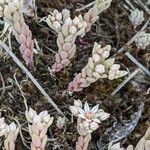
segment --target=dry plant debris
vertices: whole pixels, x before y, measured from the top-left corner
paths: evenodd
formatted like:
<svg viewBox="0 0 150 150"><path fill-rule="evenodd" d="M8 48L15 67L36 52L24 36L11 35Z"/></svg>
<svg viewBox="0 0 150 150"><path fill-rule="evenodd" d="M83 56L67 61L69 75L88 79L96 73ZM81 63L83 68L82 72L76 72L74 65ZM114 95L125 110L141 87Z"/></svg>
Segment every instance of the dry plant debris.
<svg viewBox="0 0 150 150"><path fill-rule="evenodd" d="M144 136L140 139L135 148L135 149L134 148L132 145L130 145L126 148L128 149L121 148L120 143L119 143L112 145L109 146L108 150L145 150L149 150L150 148L150 127L149 127L146 132Z"/></svg>

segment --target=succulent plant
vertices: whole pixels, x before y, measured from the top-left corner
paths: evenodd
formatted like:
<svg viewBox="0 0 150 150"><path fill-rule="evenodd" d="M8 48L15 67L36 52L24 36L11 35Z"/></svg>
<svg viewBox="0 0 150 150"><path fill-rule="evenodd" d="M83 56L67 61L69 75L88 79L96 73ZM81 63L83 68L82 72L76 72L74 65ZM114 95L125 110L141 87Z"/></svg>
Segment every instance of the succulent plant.
<svg viewBox="0 0 150 150"><path fill-rule="evenodd" d="M36 110L35 112L31 107L28 112L27 110L26 113L26 117L29 122L30 122L29 127L29 132L32 139L31 148L31 150L44 150L45 148L45 147L47 140L47 136L46 134L48 129L51 125L53 123L53 119L55 118L51 117L50 116L47 111L42 111L41 113L37 114Z"/></svg>
<svg viewBox="0 0 150 150"><path fill-rule="evenodd" d="M141 32L140 32L135 40L135 42L136 46L140 49L141 48L142 49L146 49L146 47L150 45L150 33L146 33L145 31Z"/></svg>
<svg viewBox="0 0 150 150"><path fill-rule="evenodd" d="M70 93L81 91L84 88L89 86L94 82L95 82L100 79L105 78L109 78L107 79L112 80L125 76L127 73L127 71L118 70L120 69L120 65L118 64L114 64L115 60L115 58L108 58L110 55L111 46L109 45L106 46L102 48L98 43L95 43L94 46L92 53L92 57L90 57L86 66L82 69L81 73L78 73L75 77L72 82L69 83L68 89Z"/></svg>
<svg viewBox="0 0 150 150"><path fill-rule="evenodd" d="M20 47L19 48L22 55L22 57L25 61L27 65L28 66L32 69L34 68L33 57L33 43L34 45L32 38L32 34L25 22L23 16L21 9L22 8L21 1L17 0L1 0L0 3L0 17L3 17L6 22L13 28L13 33L15 36L16 40L20 43Z"/></svg>
<svg viewBox="0 0 150 150"><path fill-rule="evenodd" d="M70 109L73 115L77 117L77 128L78 132L80 135L76 144L76 150L87 150L89 142L90 142L91 138L91 133L99 128L99 126L98 124L105 120L109 118L110 114L109 114L105 112L101 109L99 109L99 105L97 105L92 108L90 108L88 103L86 101L84 105L84 107L80 100L75 100L73 106L70 106Z"/></svg>

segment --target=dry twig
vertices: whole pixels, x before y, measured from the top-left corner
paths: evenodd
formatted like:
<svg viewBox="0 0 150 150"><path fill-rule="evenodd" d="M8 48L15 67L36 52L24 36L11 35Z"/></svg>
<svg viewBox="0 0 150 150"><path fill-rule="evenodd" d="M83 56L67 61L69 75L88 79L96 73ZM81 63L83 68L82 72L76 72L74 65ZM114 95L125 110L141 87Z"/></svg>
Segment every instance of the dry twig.
<svg viewBox="0 0 150 150"><path fill-rule="evenodd" d="M76 9L77 12L84 10L87 8L92 7L90 6L94 5L94 1L88 4L83 6L83 7Z"/></svg>
<svg viewBox="0 0 150 150"><path fill-rule="evenodd" d="M140 63L128 52L126 52L125 55L133 62L140 68L149 76L150 76L150 71L144 66Z"/></svg>
<svg viewBox="0 0 150 150"><path fill-rule="evenodd" d="M35 85L41 92L52 106L58 111L58 113L64 116L65 116L63 113L53 101L42 87L33 76L30 72L21 62L14 54L9 48L9 47L0 40L0 46L12 57L14 61L24 72L32 81Z"/></svg>
<svg viewBox="0 0 150 150"><path fill-rule="evenodd" d="M123 87L137 74L140 70L139 68L137 69L133 72L133 73L129 75L129 77L124 80L111 94L111 96L113 96Z"/></svg>

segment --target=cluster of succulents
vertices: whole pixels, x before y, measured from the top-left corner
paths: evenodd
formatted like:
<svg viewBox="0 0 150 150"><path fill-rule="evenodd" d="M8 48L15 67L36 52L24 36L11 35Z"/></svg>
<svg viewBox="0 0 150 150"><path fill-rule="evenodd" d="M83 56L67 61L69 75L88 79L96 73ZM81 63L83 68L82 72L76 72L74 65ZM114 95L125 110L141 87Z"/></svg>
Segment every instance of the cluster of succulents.
<svg viewBox="0 0 150 150"><path fill-rule="evenodd" d="M57 54L55 56L56 63L52 66L53 71L58 72L70 64L70 60L73 58L76 51L76 49L75 40L77 36L83 34L87 25L85 21L83 19L81 15L80 14L77 18L77 15L72 21L68 14L68 11L66 10L63 11L63 15L56 10L54 10L54 16L49 16L47 20L47 23L58 31L58 33L57 44L59 49ZM61 22L63 22L62 26L61 27ZM61 18L65 21L60 20ZM52 21L53 19L53 23Z"/></svg>
<svg viewBox="0 0 150 150"><path fill-rule="evenodd" d="M77 128L80 135L76 144L76 150L80 150L81 147L85 149L87 149L89 143L91 139L91 133L99 128L98 124L107 119L110 115L102 110L103 109L99 109L99 105L97 105L92 108L90 108L88 103L86 102L83 107L83 103L79 100L75 100L73 106L70 106L71 113L78 118ZM42 111L38 115L36 111L31 108L29 110L25 112L26 119L29 121L28 130L32 140L31 145L31 150L44 150L47 142L48 137L47 136L47 132L48 128L52 125L54 118L50 116L47 111ZM0 137L5 135L5 139L4 146L7 150L14 150L15 148L15 141L19 132L19 128L16 126L14 122L9 125L6 124L4 118L0 118ZM64 117L59 117L56 126L60 129L62 129L66 121Z"/></svg>
<svg viewBox="0 0 150 150"><path fill-rule="evenodd" d="M29 125L29 132L32 139L31 146L31 150L44 150L47 140L47 136L46 134L48 129L51 125L53 123L53 119L55 119L49 115L47 111L42 111L41 113L37 114L38 113L31 108L27 111L25 113L27 121L28 119ZM9 125L5 123L5 119L3 117L1 118L0 119L0 137L5 136L4 146L6 150L15 150L15 142L17 138L19 131L19 127L13 122Z"/></svg>
<svg viewBox="0 0 150 150"><path fill-rule="evenodd" d="M118 70L120 69L120 65L118 64L114 64L115 60L115 58L108 58L110 55L111 46L109 45L106 46L102 48L98 43L95 43L94 46L92 53L92 57L90 57L87 64L82 70L82 72L76 75L72 82L69 83L68 89L70 93L73 92L81 91L82 89L91 85L91 83L96 82L98 79L107 78L110 80L116 79L125 76L127 73L127 71Z"/></svg>
<svg viewBox="0 0 150 150"><path fill-rule="evenodd" d="M55 62L51 69L55 72L60 72L62 69L70 64L71 60L74 56L76 51L76 46L75 41L78 36L83 36L90 30L91 26L99 17L98 15L109 7L111 3L111 0L104 1L102 0L96 0L93 7L86 13L82 16L80 15L76 16L72 19L70 16L70 10L65 9L61 12L55 9L46 19L47 24L58 33L57 44L59 49L55 56ZM114 58L105 60L110 54L111 46L107 45L105 48L100 48L101 46L95 43L92 56L89 61L86 67L82 69L82 73L78 74L73 81L69 85L69 92L77 91L81 91L83 87L88 87L92 83L96 81L100 78L107 78L111 80L121 77L127 74L127 71L119 71L120 65L114 64ZM26 63L30 68L33 68L33 45L32 34L28 27L25 23L21 9L23 7L18 0L12 1L5 1L5 0L1 2L3 17L13 28L13 32L18 42L21 44L20 49L22 56Z"/></svg>
<svg viewBox="0 0 150 150"><path fill-rule="evenodd" d="M146 33L145 31L141 31L138 35L134 41L136 46L137 46L138 49L146 49L146 47L150 45L150 33ZM132 12L129 17L129 19L132 24L134 28L136 28L140 25L141 25L145 18L144 19L144 15L143 11L138 10L140 9L136 9L133 11Z"/></svg>
<svg viewBox="0 0 150 150"><path fill-rule="evenodd" d="M104 111L103 109L99 109L99 105L97 105L91 108L87 102L85 102L84 106L83 104L80 100L74 100L74 105L70 106L70 110L73 116L77 117L77 130L80 136L79 135L78 140L76 143L76 150L87 150L88 148L89 143L91 140L91 136L92 132L93 132L99 128L99 124L110 117L110 114L105 112ZM36 111L31 108L29 110L25 112L26 119L27 119L29 123L28 130L32 140L31 145L31 150L44 150L48 139L47 132L48 128L52 125L54 118L50 116L50 114L46 111L42 111L38 115ZM5 136L4 147L7 150L15 150L15 142L17 138L20 128L13 122L9 125L5 122L5 118L4 117L0 118L0 137ZM149 142L150 140L150 127L149 127L146 132L145 134L139 141L135 148L131 145L129 145L126 149L122 148L121 147L120 143L112 144L111 142L108 147L108 150L149 150L150 148ZM66 122L65 118L59 117L56 126L61 130Z"/></svg>
<svg viewBox="0 0 150 150"><path fill-rule="evenodd" d="M54 10L54 12L50 15L47 17L46 21L49 26L57 32L58 32L57 44L58 46L58 52L55 56L55 62L53 66L52 65L52 69L54 72L58 72L62 70L62 69L70 64L71 60L74 56L76 51L76 46L75 41L77 36L82 36L86 34L86 32L90 31L91 27L91 26L99 17L98 15L103 11L107 9L110 5L112 0L96 0L93 7L83 16L79 15L80 16L76 16L72 19L70 16L70 11L65 9L61 12L57 11L59 10Z"/></svg>
<svg viewBox="0 0 150 150"><path fill-rule="evenodd" d="M78 132L80 135L76 144L76 150L83 150L88 148L88 145L91 139L91 133L99 128L99 124L103 121L109 118L110 114L109 114L103 111L105 110L99 109L99 105L97 105L92 108L91 109L89 105L86 101L84 105L84 107L80 100L75 100L73 106L70 106L70 109L73 115L77 117L77 128Z"/></svg>

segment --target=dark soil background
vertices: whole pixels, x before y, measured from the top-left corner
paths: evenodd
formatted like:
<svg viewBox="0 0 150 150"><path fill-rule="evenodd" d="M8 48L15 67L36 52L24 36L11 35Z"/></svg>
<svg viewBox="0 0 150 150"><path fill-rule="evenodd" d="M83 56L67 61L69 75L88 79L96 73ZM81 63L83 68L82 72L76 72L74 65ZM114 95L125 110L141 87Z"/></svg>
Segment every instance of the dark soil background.
<svg viewBox="0 0 150 150"><path fill-rule="evenodd" d="M92 49L94 42L99 42L103 45L111 44L113 48L112 53L113 54L125 44L136 33L128 19L130 13L122 6L125 4L123 0L113 0L111 7L101 14L99 20L92 26L92 30L83 38L77 38L76 45L77 43L77 53L71 65L62 72L61 72L52 77L48 68L51 67L54 61L54 55L53 51L57 51L56 38L57 40L57 34L53 31L43 22L39 23L35 18L31 18L25 17L26 22L29 26L33 34L33 37L36 38L42 51L41 53L34 55L36 70L31 72L33 75L46 91L53 100L65 114L69 118L70 122L67 122L65 129L61 130L56 127L56 119L48 131L49 139L46 150L70 150L74 149L78 134L76 128L76 120L72 121L71 115L68 107L73 104L73 99L79 99L83 102L88 101L92 106L98 104L99 104L102 109L111 114L111 117L106 121L101 124L99 130L95 131L92 136L91 149L96 150L97 148L97 142L102 134L116 122L122 123L125 120L132 121L130 117L134 112L138 111L139 104L144 103L144 110L138 124L131 134L122 142L126 147L129 143L135 145L145 132L150 124L150 95L145 95L150 84L150 78L143 74L142 73L138 75L116 94L114 97L110 96L111 93L125 78L112 81L106 80L102 80L95 83L81 92L75 93L71 96L67 93L67 85L73 78L75 73L80 71L85 65L91 55ZM26 143L29 147L30 143L30 137L27 131L27 122L24 114L25 108L23 101L23 98L16 84L14 76L15 76L23 92L29 107L31 107L39 112L43 110L48 110L51 115L57 118L59 115L47 101L40 92L34 85L18 67L12 59L7 55L0 51L0 70L1 76L0 85L0 108L1 116L6 117L7 123L11 122L14 118L17 119L22 126L22 133ZM37 10L37 14L39 18L47 16L49 12L56 8L61 11L63 8L67 8L71 10L72 16L79 13L75 11L77 9L91 2L91 0L36 0ZM134 44L127 49L139 62L140 62L149 69L150 54L149 47L145 50L137 50ZM124 52L116 56L116 62L121 64L123 69L129 69L131 73L138 67L130 61L126 56L125 58ZM23 62L18 49L19 45L12 35L12 48L17 57ZM26 150L25 146L23 145L21 137L19 135L16 144L16 150ZM149 16L145 11L145 22ZM150 27L149 25L145 31L150 32ZM88 10L84 10L80 13L84 13ZM141 9L137 4L134 5ZM5 86L5 88L1 88L1 87ZM107 145L107 140L105 141Z"/></svg>

